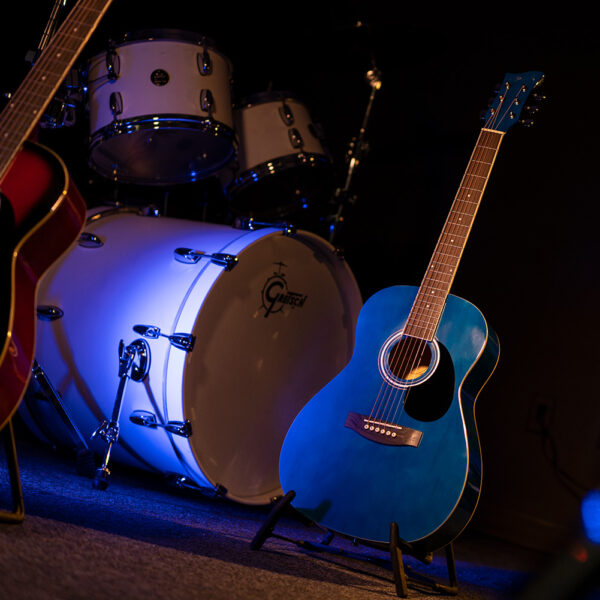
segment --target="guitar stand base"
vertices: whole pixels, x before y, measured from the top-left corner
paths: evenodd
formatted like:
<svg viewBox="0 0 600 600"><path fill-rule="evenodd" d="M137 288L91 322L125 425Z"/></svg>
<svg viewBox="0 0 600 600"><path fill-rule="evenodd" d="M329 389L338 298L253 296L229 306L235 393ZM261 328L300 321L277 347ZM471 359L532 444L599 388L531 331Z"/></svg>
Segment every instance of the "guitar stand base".
<svg viewBox="0 0 600 600"><path fill-rule="evenodd" d="M458 582L454 558L453 546L451 542L444 547L448 572L448 584L441 583L433 578L421 575L410 577L406 574L403 555L410 555L427 564L432 561L432 553L424 555L413 550L410 544L400 538L397 523L392 522L390 528L390 541L388 546L397 597L407 598L409 585L415 590L427 592L435 592L441 595L458 595ZM352 553L328 545L334 537L334 532L329 531L323 543L314 543L309 541L294 539L275 533L275 527L279 519L292 510L291 503L296 495L294 491L290 490L274 504L266 519L257 532L250 544L251 550L260 550L267 539L271 537L292 543L304 549L341 555L356 559L376 562L383 565L386 561L376 560L357 553Z"/></svg>
<svg viewBox="0 0 600 600"><path fill-rule="evenodd" d="M23 521L25 515L24 502L22 492L21 481L19 471L14 432L12 424L12 420L9 420L0 432L0 435L3 439L6 455L10 482L13 507L12 511L0 511L0 522L15 523L19 523Z"/></svg>

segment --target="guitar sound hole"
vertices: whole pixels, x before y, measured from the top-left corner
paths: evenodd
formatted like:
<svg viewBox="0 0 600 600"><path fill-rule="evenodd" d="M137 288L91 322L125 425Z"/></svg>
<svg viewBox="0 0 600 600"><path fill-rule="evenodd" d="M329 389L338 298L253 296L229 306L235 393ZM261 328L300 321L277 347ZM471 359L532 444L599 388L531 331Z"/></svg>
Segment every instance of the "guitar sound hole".
<svg viewBox="0 0 600 600"><path fill-rule="evenodd" d="M408 336L404 336L392 346L388 359L388 364L391 371L395 377L405 381L414 381L423 375L428 369L432 360L432 353L430 348L426 341L416 338Z"/></svg>

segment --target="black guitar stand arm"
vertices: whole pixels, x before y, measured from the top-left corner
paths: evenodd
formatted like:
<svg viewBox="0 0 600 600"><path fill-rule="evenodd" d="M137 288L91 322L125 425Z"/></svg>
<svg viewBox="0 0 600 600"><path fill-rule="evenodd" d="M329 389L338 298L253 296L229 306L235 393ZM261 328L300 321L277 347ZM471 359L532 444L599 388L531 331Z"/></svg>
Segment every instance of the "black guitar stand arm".
<svg viewBox="0 0 600 600"><path fill-rule="evenodd" d="M15 440L13 427L11 418L6 424L0 432L0 437L2 437L4 444L7 462L13 507L11 511L0 511L0 522L15 523L19 523L23 521L25 514L24 504L20 477L17 456Z"/></svg>
<svg viewBox="0 0 600 600"><path fill-rule="evenodd" d="M418 591L435 592L441 595L458 595L458 583L452 541L444 547L448 573L448 583L441 583L433 578L422 575L411 577L407 575L404 563L404 555L410 555L426 564L432 563L433 553L421 553L399 537L398 523L392 522L390 526L390 541L386 548L390 554L391 565L397 597L407 598L409 585ZM291 504L296 495L294 491L290 490L274 504L266 519L257 532L250 544L251 550L260 550L267 539L271 537L292 543L306 550L327 552L361 560L369 560L382 565L388 561L375 560L367 556L349 552L329 545L335 534L329 531L323 543L316 543L305 540L294 539L274 532L276 525L280 518L292 509ZM306 524L311 523L306 519Z"/></svg>

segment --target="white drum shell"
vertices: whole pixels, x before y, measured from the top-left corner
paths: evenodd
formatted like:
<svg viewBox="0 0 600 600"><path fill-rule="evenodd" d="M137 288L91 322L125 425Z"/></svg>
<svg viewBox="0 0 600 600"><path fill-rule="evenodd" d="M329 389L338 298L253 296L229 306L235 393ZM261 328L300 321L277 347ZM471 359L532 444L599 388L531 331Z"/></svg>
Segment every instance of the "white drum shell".
<svg viewBox="0 0 600 600"><path fill-rule="evenodd" d="M202 119L210 117L233 128L233 112L231 100L231 67L228 59L212 48L207 48L213 65L211 74L201 75L198 66L198 55L204 47L190 42L167 39L155 39L128 42L114 48L120 63L118 79L107 80L106 52L91 58L89 69L89 107L90 129L92 135L113 122L114 118L110 106L110 95L114 92L121 93L123 100L123 112L117 117L123 121L127 121L143 116L174 114L194 116ZM210 89L213 96L217 101L210 113L202 108L200 102L201 89ZM169 80L167 84L158 86L152 83L151 75L157 68L168 72Z"/></svg>
<svg viewBox="0 0 600 600"><path fill-rule="evenodd" d="M109 78L106 52L92 57L88 67L88 102L90 133L89 164L103 176L117 181L150 185L166 185L199 180L224 167L234 158L236 149L231 92L232 69L229 60L215 49L194 41L156 37L126 42L113 48L116 79ZM202 74L202 62L205 51L211 62L210 70ZM120 112L114 113L112 99L117 98ZM208 96L210 106L205 103Z"/></svg>
<svg viewBox="0 0 600 600"><path fill-rule="evenodd" d="M291 422L305 403L346 365L353 351L355 324L362 301L352 272L325 241L305 231L292 238L270 228L248 233L225 226L182 220L120 213L91 222L85 229L105 241L101 248L74 247L50 269L41 282L37 303L61 307L65 317L53 322L38 323L37 360L50 378L83 436L87 439L102 420L110 418L118 386L118 343L122 338L127 345L140 336L131 329L136 324L155 325L165 333L193 333L196 343L191 353L174 347L164 337L149 341L151 357L150 373L143 382L129 381L123 399L119 442L114 446L113 459L148 469L185 476L201 486L223 485L231 499L250 504L265 504L281 492L277 468L279 449ZM132 423L128 416L137 409L153 413L161 423L190 420L193 433L190 439ZM180 246L211 253L222 252L237 255L240 261L230 272L206 258L193 265L175 261L173 251ZM268 315L263 293L269 281L277 291L287 285L292 304L279 303ZM107 445L95 438L92 448L103 454Z"/></svg>
<svg viewBox="0 0 600 600"><path fill-rule="evenodd" d="M250 104L234 110L235 127L239 140L238 163L238 174L258 166L289 155L308 154L327 156L320 139L315 134L310 115L305 105L293 98L286 98L281 100L276 100L254 104ZM290 140L290 128L295 128L300 134L303 142L300 148L295 147ZM281 116L280 111L284 103L288 106L293 116L293 123L287 125Z"/></svg>

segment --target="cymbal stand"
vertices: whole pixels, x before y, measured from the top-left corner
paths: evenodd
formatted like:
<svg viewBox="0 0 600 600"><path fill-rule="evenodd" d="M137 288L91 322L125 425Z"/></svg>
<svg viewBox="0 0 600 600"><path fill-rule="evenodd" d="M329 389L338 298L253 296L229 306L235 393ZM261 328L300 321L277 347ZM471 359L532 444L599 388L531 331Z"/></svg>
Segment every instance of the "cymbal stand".
<svg viewBox="0 0 600 600"><path fill-rule="evenodd" d="M126 347L121 339L119 345L119 370L118 375L120 379L111 418L103 421L92 434L92 439L98 436L104 440L108 445L102 465L96 471L93 482L93 488L101 490L105 490L108 486L108 479L110 475L108 464L113 445L118 441L119 433L119 423L123 398L127 383L130 378L137 382L142 381L148 373L150 365L150 349L148 343L140 337ZM135 358L139 358L139 364L135 363Z"/></svg>
<svg viewBox="0 0 600 600"><path fill-rule="evenodd" d="M355 199L350 197L350 191L353 175L360 162L366 153L368 146L365 141L365 134L377 91L381 88L382 83L381 78L381 73L375 66L373 61L372 69L368 70L365 76L366 80L371 87L371 91L358 135L351 140L346 155L347 165L347 169L344 186L335 190L334 197L334 201L337 202L337 209L335 213L328 218L331 220L329 227L329 242L334 244L343 216L343 210L346 205L354 203Z"/></svg>

